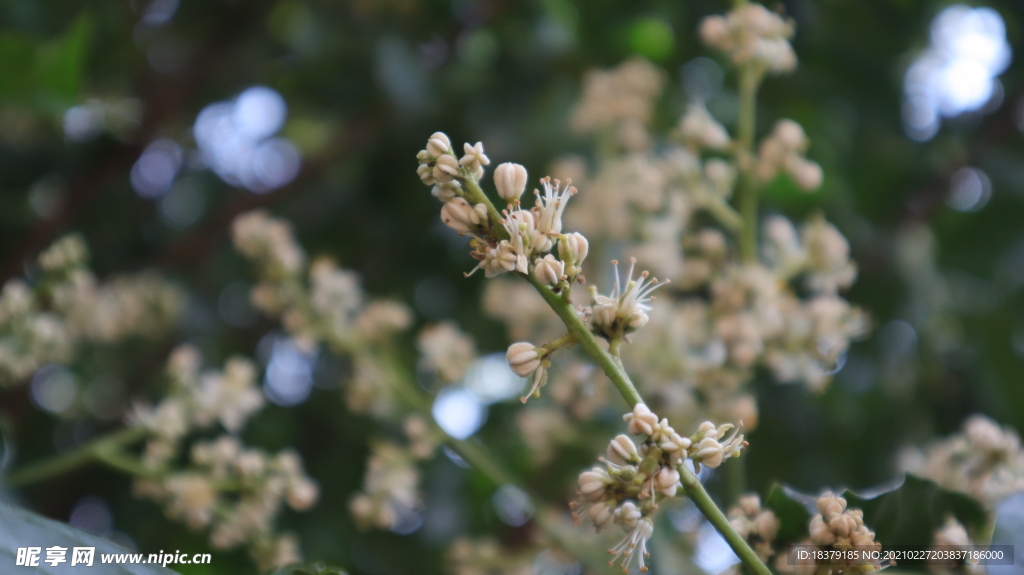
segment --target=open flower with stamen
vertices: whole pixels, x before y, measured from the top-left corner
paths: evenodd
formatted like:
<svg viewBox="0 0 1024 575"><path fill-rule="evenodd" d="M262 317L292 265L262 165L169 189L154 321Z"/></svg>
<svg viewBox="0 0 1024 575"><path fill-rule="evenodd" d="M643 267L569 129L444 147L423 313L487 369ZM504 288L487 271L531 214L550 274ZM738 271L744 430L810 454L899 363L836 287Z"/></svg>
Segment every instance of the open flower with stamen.
<svg viewBox="0 0 1024 575"><path fill-rule="evenodd" d="M599 295L594 285L590 287L592 308L591 319L591 331L611 341L640 329L648 322L647 312L652 309L649 303L653 299L652 292L669 281L661 283L655 278L651 278L649 272L643 271L637 279L633 279L636 258L632 258L625 285L621 282L617 260L612 262L616 267L614 291L608 296Z"/></svg>
<svg viewBox="0 0 1024 575"><path fill-rule="evenodd" d="M712 422L705 422L699 426L698 431L691 439L694 445L692 449L691 457L696 467L702 464L710 468L716 468L729 458L739 456L743 448L747 446L743 434L739 433L740 427L728 423L716 428ZM733 434L726 437L731 429Z"/></svg>
<svg viewBox="0 0 1024 575"><path fill-rule="evenodd" d="M535 190L533 194L537 195L535 207L532 211L536 214L536 225L538 230L545 234L560 234L562 227L562 215L570 197L578 191L571 184L571 180L567 180L563 189L559 180L552 180L549 176L540 180L544 191ZM552 242L550 238L544 238L547 239L546 247L541 247L541 252L550 250Z"/></svg>
<svg viewBox="0 0 1024 575"><path fill-rule="evenodd" d="M622 573L628 573L632 564L634 556L638 558L640 572L645 572L649 569L645 564L645 559L651 555L647 550L646 545L653 535L654 525L649 517L643 517L630 529L626 531L625 537L614 547L607 552L612 555L616 555L615 559L609 561L609 567L621 558Z"/></svg>

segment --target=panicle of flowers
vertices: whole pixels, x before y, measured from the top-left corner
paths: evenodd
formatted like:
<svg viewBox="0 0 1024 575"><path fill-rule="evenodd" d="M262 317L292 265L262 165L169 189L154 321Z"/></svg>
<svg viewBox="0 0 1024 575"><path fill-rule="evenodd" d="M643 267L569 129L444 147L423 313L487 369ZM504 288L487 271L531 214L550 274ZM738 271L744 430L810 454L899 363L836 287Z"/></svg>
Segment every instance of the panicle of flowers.
<svg viewBox="0 0 1024 575"><path fill-rule="evenodd" d="M845 550L852 546L857 547L862 551L880 552L883 546L875 540L875 533L864 523L862 510L856 509L848 509L846 500L826 491L816 502L818 513L811 520L809 530L811 543L823 549ZM888 564L876 559L867 562L862 558L845 561L830 561L828 565L822 565L826 573L870 573L878 571Z"/></svg>
<svg viewBox="0 0 1024 575"><path fill-rule="evenodd" d="M776 552L773 543L782 524L772 510L763 508L759 497L755 494L748 494L741 497L733 508L728 511L727 516L732 527L740 536L744 538L762 561L767 563Z"/></svg>
<svg viewBox="0 0 1024 575"><path fill-rule="evenodd" d="M73 234L59 239L40 254L37 261L39 271L30 282L20 278L8 280L0 291L0 386L19 384L47 363L65 363L73 361L82 348L89 344L111 345L130 338L159 338L174 326L184 305L184 296L181 290L152 272L114 277L102 284L87 267L89 253L82 236Z"/></svg>
<svg viewBox="0 0 1024 575"><path fill-rule="evenodd" d="M446 321L428 326L421 330L417 337L417 347L420 353L420 365L435 374L442 382L451 383L461 381L467 369L477 356L475 345L473 339L457 327L454 323Z"/></svg>
<svg viewBox="0 0 1024 575"><path fill-rule="evenodd" d="M642 149L649 145L646 128L652 119L655 102L661 93L665 81L663 73L645 60L638 58L624 62L612 70L590 70L584 78L583 95L573 112L571 120L572 129L580 135L601 131L610 133L627 149Z"/></svg>
<svg viewBox="0 0 1024 575"><path fill-rule="evenodd" d="M823 169L815 162L804 157L809 141L802 128L796 121L784 119L777 122L772 132L760 144L756 161L755 174L764 182L771 181L780 171L790 175L799 188L810 193L819 188L823 180Z"/></svg>
<svg viewBox="0 0 1024 575"><path fill-rule="evenodd" d="M358 525L363 529L389 529L419 513L422 507L422 498L419 490L420 474L416 464L417 456L410 450L396 443L382 441L371 444L371 455L366 464L363 491L353 496L349 502L349 508Z"/></svg>
<svg viewBox="0 0 1024 575"><path fill-rule="evenodd" d="M285 505L300 512L311 508L318 498L318 486L304 472L300 458L295 452L287 450L274 455L258 449L246 448L235 436L223 435L215 440L192 445L188 467L170 473L140 478L135 481L134 490L137 496L152 499L164 505L168 517L184 522L192 530L209 530L210 544L216 550L226 550L245 545L261 571L300 561L301 557L295 537L290 534L278 534L274 526L275 519Z"/></svg>
<svg viewBox="0 0 1024 575"><path fill-rule="evenodd" d="M745 3L734 9L725 16L710 16L701 23L700 35L704 43L727 54L736 65L755 64L768 71L776 73L789 72L795 69L797 62L796 56L789 42L794 33L794 26L792 21L770 11L761 4L752 2Z"/></svg>
<svg viewBox="0 0 1024 575"><path fill-rule="evenodd" d="M1018 434L1009 427L1002 427L996 422L983 415L974 415L964 422L963 431L946 439L934 442L923 452L912 450L903 455L902 467L907 471L932 480L944 488L965 493L979 501L989 510L994 510L999 502L1010 495L1024 491L1024 454Z"/></svg>
<svg viewBox="0 0 1024 575"><path fill-rule="evenodd" d="M249 360L241 357L233 357L226 362L223 371L201 371L201 360L198 350L187 344L175 349L170 356L167 369L170 385L167 395L153 406L137 402L128 417L129 424L141 426L149 432L144 459L146 466L154 471L159 470L170 464L180 450L182 441L193 431L208 429L218 423L229 432L236 433L243 429L247 420L264 407L264 396L256 384L256 368Z"/></svg>
<svg viewBox="0 0 1024 575"><path fill-rule="evenodd" d="M623 416L629 435L644 437L639 448L628 435L619 435L610 442L601 461L603 465L581 473L578 480L577 500L571 505L574 519L580 524L585 520L600 530L615 524L621 527L626 536L608 552L616 557L610 564L620 560L624 572L628 572L635 556L641 572L648 571L644 561L649 555L645 545L653 534L653 516L658 507L657 498L675 497L680 481L679 466L689 457L697 467L701 463L716 468L725 458L738 455L745 444L742 435L735 434L719 443L734 426L726 425L717 428L709 422L701 425L693 437L683 437L676 432L665 418L660 419L644 403L638 403L631 411Z"/></svg>
<svg viewBox="0 0 1024 575"><path fill-rule="evenodd" d="M369 411L379 414L389 413L394 407L393 382L397 376L391 363L379 353L369 351L383 349L389 340L412 325L412 314L406 305L394 301L369 299L363 291L358 273L340 267L330 258L316 258L307 267L304 252L292 235L290 225L260 210L240 215L231 226L236 249L253 261L259 273L259 282L250 293L253 304L270 317L279 319L293 342L301 349L312 352L322 345L331 352L349 355L353 358L352 376L345 387L349 407L357 411Z"/></svg>

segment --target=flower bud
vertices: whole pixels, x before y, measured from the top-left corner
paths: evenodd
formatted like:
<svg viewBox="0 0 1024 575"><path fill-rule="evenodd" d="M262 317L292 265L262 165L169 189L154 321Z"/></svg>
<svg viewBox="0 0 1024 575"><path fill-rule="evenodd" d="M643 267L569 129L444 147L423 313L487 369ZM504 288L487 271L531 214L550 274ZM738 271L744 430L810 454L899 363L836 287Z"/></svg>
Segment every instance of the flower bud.
<svg viewBox="0 0 1024 575"><path fill-rule="evenodd" d="M705 437L695 446L695 452L692 456L693 460L710 468L716 468L720 466L725 458L725 453L721 444L714 437Z"/></svg>
<svg viewBox="0 0 1024 575"><path fill-rule="evenodd" d="M525 190L528 178L527 170L521 165L513 163L502 163L495 169L493 177L496 188L499 196L510 204L519 199Z"/></svg>
<svg viewBox="0 0 1024 575"><path fill-rule="evenodd" d="M772 136L780 142L787 150L801 151L807 146L807 138L803 129L797 122L789 119L781 119L776 124Z"/></svg>
<svg viewBox="0 0 1024 575"><path fill-rule="evenodd" d="M614 511L617 522L624 527L629 528L633 528L642 516L642 513L633 501L625 501Z"/></svg>
<svg viewBox="0 0 1024 575"><path fill-rule="evenodd" d="M821 515L816 515L812 520L809 529L810 538L813 544L821 546L830 546L836 542L836 536L823 521Z"/></svg>
<svg viewBox="0 0 1024 575"><path fill-rule="evenodd" d="M451 150L451 144L447 135L442 132L437 132L431 135L427 143L426 150L432 157L439 158L447 153Z"/></svg>
<svg viewBox="0 0 1024 575"><path fill-rule="evenodd" d="M565 272L564 267L564 263L556 259L552 255L548 254L543 258L538 258L535 262L534 276L540 283L550 286L557 286Z"/></svg>
<svg viewBox="0 0 1024 575"><path fill-rule="evenodd" d="M754 529L763 540L768 541L774 540L777 535L780 528L780 521L772 511L767 510L760 513L754 520Z"/></svg>
<svg viewBox="0 0 1024 575"><path fill-rule="evenodd" d="M591 470L582 472L579 476L578 483L580 493L585 497L591 499L600 499L609 480L608 475L600 468L595 467Z"/></svg>
<svg viewBox="0 0 1024 575"><path fill-rule="evenodd" d="M421 180L425 185L432 185L436 182L433 173L433 168L426 164L420 164L417 169L417 173Z"/></svg>
<svg viewBox="0 0 1024 575"><path fill-rule="evenodd" d="M441 216L442 222L459 233L466 233L479 230L488 217L485 204L470 205L464 198L455 198L445 203L441 210Z"/></svg>
<svg viewBox="0 0 1024 575"><path fill-rule="evenodd" d="M728 26L726 19L720 16L711 16L704 19L701 24L699 32L702 41L707 45L718 48L725 48L730 42Z"/></svg>
<svg viewBox="0 0 1024 575"><path fill-rule="evenodd" d="M578 273L580 266L587 256L589 249L589 243L585 236L577 232L569 234L565 234L560 237L558 249L560 259L568 264L570 268Z"/></svg>
<svg viewBox="0 0 1024 575"><path fill-rule="evenodd" d="M588 512L588 518L598 530L610 526L614 519L614 511L613 502L609 501L604 503L597 504L591 507Z"/></svg>
<svg viewBox="0 0 1024 575"><path fill-rule="evenodd" d="M818 163L798 157L798 161L791 162L789 168L790 173L798 187L805 191L813 191L820 187L823 181L823 171Z"/></svg>
<svg viewBox="0 0 1024 575"><path fill-rule="evenodd" d="M654 478L654 484L658 491L665 495L670 497L675 495L680 478L680 474L676 469L669 467L662 467Z"/></svg>
<svg viewBox="0 0 1024 575"><path fill-rule="evenodd" d="M519 342L513 344L508 348L506 356L510 367L516 374L522 377L527 377L539 367L541 362L538 350L532 343L526 342Z"/></svg>
<svg viewBox="0 0 1024 575"><path fill-rule="evenodd" d="M452 180L458 175L459 167L458 161L454 156L448 155L443 155L438 157L432 172L433 178L439 182L448 182Z"/></svg>
<svg viewBox="0 0 1024 575"><path fill-rule="evenodd" d="M456 197L455 189L458 188L445 184L447 185L434 185L430 193L441 202L448 202Z"/></svg>
<svg viewBox="0 0 1024 575"><path fill-rule="evenodd" d="M657 417L644 403L639 403L634 406L633 411L624 415L623 418L627 423L627 430L630 435L652 435L654 431L654 427L659 422Z"/></svg>
<svg viewBox="0 0 1024 575"><path fill-rule="evenodd" d="M608 460L619 465L624 465L628 463L636 463L641 461L635 445L631 439L626 435L620 434L611 441L606 451Z"/></svg>

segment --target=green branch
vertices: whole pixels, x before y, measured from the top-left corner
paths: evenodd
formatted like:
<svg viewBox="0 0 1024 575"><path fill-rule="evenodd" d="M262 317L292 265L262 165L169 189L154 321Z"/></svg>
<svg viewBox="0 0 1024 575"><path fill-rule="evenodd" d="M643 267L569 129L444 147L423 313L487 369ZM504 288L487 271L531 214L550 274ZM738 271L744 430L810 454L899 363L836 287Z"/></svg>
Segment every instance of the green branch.
<svg viewBox="0 0 1024 575"><path fill-rule="evenodd" d="M757 241L759 185L753 173L754 167L754 142L756 123L756 98L758 87L763 76L763 70L756 65L748 64L740 69L738 126L737 141L737 156L740 173L737 194L738 209L742 222L739 245L741 258L745 262L752 262L757 260Z"/></svg>
<svg viewBox="0 0 1024 575"><path fill-rule="evenodd" d="M124 428L94 440L73 451L31 464L14 471L3 478L3 484L9 487L21 487L59 475L93 462L101 461L110 464L104 458L116 452L122 448L142 440L148 434L148 430L139 426L133 426Z"/></svg>

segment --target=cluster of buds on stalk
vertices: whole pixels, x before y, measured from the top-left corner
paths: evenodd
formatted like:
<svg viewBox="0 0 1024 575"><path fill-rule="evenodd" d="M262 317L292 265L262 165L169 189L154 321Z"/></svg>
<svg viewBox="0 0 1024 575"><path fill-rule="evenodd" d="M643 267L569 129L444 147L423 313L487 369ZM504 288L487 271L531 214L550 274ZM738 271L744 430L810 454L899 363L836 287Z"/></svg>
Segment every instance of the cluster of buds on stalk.
<svg viewBox="0 0 1024 575"><path fill-rule="evenodd" d="M852 546L880 552L882 545L875 541L875 533L864 524L863 511L858 509L848 509L846 500L826 491L817 501L818 514L813 517L809 527L810 539L813 544L823 548L848 549ZM878 561L866 563L862 560L857 560L848 565L832 565L833 572L868 573L880 570L882 566Z"/></svg>
<svg viewBox="0 0 1024 575"><path fill-rule="evenodd" d="M653 532L653 516L658 507L658 496L671 497L676 496L680 481L680 467L689 456L697 466L699 460L715 468L725 459L724 450L732 449L729 454L735 457L745 444L741 436L729 441L728 448L716 443L733 425L717 428L711 423L703 424L693 437L683 437L672 428L666 418L660 418L643 403L638 403L632 411L623 416L629 435L618 435L608 445L605 456L598 459L604 464L579 474L577 501L571 504L574 519L579 524L586 520L600 530L617 523L626 535L609 553L616 556L609 565L621 559L623 571L627 573L635 555L639 559L640 572L648 571L644 561L649 555L645 547ZM629 434L644 438L638 448ZM711 441L717 444L717 455L712 454Z"/></svg>
<svg viewBox="0 0 1024 575"><path fill-rule="evenodd" d="M766 562L775 553L773 543L782 524L772 510L763 508L759 497L755 494L748 494L739 499L736 506L729 510L728 517L731 526L739 535L745 539L761 560Z"/></svg>

